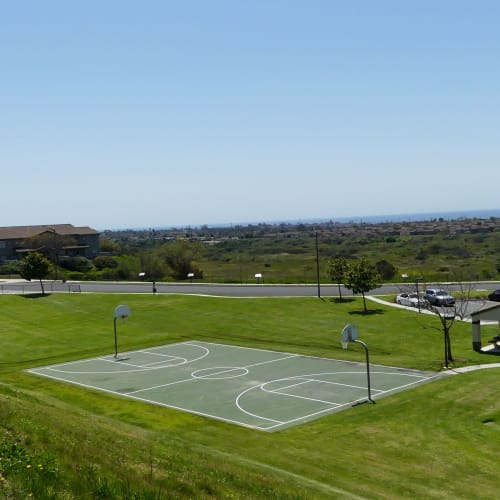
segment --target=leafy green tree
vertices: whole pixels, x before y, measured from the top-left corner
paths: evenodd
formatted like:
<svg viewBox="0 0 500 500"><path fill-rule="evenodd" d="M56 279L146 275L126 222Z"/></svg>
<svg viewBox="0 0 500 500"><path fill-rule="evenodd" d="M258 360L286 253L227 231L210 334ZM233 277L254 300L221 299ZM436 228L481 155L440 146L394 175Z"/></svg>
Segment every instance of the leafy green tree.
<svg viewBox="0 0 500 500"><path fill-rule="evenodd" d="M29 281L33 279L39 279L43 296L45 294L42 279L48 275L50 268L50 261L41 253L34 252L29 254L21 261L20 272L21 277Z"/></svg>
<svg viewBox="0 0 500 500"><path fill-rule="evenodd" d="M83 256L74 256L70 257L65 257L61 259L60 264L61 267L70 271L74 271L78 272L83 273L87 272L92 269L93 265L90 260Z"/></svg>
<svg viewBox="0 0 500 500"><path fill-rule="evenodd" d="M144 251L139 253L138 257L140 262L141 272L145 273L144 279L146 280L153 281L162 279L167 273L166 265L164 261L157 251Z"/></svg>
<svg viewBox="0 0 500 500"><path fill-rule="evenodd" d="M346 288L351 289L355 293L361 293L363 298L364 313L367 312L365 293L376 288L380 285L381 278L375 266L363 258L362 258L349 264L346 274Z"/></svg>
<svg viewBox="0 0 500 500"><path fill-rule="evenodd" d="M100 238L100 251L103 252L107 252L115 254L119 254L121 252L121 248L120 244L109 239L104 238Z"/></svg>
<svg viewBox="0 0 500 500"><path fill-rule="evenodd" d="M385 280L390 280L395 276L397 272L397 268L392 264L386 260L384 258L383 260L377 261L375 265L378 272L384 281Z"/></svg>
<svg viewBox="0 0 500 500"><path fill-rule="evenodd" d="M337 283L340 297L340 301L342 301L341 284L344 284L345 276L349 266L347 260L343 257L334 257L329 259L327 263L327 273L331 280Z"/></svg>
<svg viewBox="0 0 500 500"><path fill-rule="evenodd" d="M139 260L136 256L128 255L123 255L115 258L118 264L116 271L119 279L130 280L136 280L140 271L140 265Z"/></svg>
<svg viewBox="0 0 500 500"><path fill-rule="evenodd" d="M44 255L55 267L57 276L57 267L59 266L61 257L65 252L65 247L76 245L76 241L73 237L59 234L54 230L48 230L25 240L22 245Z"/></svg>
<svg viewBox="0 0 500 500"><path fill-rule="evenodd" d="M196 261L202 257L204 249L202 243L198 242L191 242L186 239L178 239L171 243L167 243L160 248L160 253L171 270L173 278L181 280L187 279L188 273L193 273L195 276L202 277L202 271L199 267Z"/></svg>
<svg viewBox="0 0 500 500"><path fill-rule="evenodd" d="M110 256L97 256L93 261L94 266L99 270L102 270L107 268L114 269L118 267L118 263L114 257Z"/></svg>

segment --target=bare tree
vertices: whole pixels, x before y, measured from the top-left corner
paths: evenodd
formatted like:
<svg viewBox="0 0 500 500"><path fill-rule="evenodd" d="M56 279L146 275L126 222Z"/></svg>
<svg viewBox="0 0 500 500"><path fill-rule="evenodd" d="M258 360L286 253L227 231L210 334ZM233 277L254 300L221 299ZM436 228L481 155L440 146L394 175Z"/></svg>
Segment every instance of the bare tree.
<svg viewBox="0 0 500 500"><path fill-rule="evenodd" d="M474 299L472 292L473 292L473 283L470 281L460 281L456 283L458 290L455 294L456 301L455 308L457 317L462 320L470 315L470 309L471 303ZM482 300L480 305L483 306L486 304L486 300Z"/></svg>

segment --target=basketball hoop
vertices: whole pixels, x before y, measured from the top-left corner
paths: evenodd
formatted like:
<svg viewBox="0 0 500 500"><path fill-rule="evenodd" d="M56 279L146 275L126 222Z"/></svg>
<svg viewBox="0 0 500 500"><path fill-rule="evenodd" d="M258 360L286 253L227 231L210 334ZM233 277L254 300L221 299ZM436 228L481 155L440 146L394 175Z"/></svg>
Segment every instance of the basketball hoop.
<svg viewBox="0 0 500 500"><path fill-rule="evenodd" d="M118 347L117 338L116 319L121 318L124 322L130 314L130 310L128 306L124 305L120 305L115 308L114 313L114 331L115 349L115 353L114 358L119 361L129 358L118 358Z"/></svg>
<svg viewBox="0 0 500 500"><path fill-rule="evenodd" d="M342 350L347 350L349 342L352 342L358 339L358 332L355 326L350 324L346 324L342 330L341 339Z"/></svg>
<svg viewBox="0 0 500 500"><path fill-rule="evenodd" d="M369 355L368 348L366 344L360 340L358 340L358 330L354 325L348 324L344 326L341 335L341 340L342 348L345 350L350 342L358 343L358 344L362 345L365 350L366 358L367 382L368 394L368 402L374 403L376 402L372 400L371 395L370 370L369 369ZM367 401L363 401L361 402L355 403L355 405L360 404Z"/></svg>
<svg viewBox="0 0 500 500"><path fill-rule="evenodd" d="M124 321L130 314L130 310L128 306L124 305L120 305L115 308L114 314L115 318L120 318Z"/></svg>

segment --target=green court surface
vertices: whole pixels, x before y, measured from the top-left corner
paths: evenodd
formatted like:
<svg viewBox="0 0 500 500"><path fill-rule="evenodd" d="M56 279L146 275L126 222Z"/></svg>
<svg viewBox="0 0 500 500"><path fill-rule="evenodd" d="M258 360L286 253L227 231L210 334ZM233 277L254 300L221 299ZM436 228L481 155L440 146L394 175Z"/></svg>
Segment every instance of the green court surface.
<svg viewBox="0 0 500 500"><path fill-rule="evenodd" d="M265 350L194 341L189 341L123 353L116 359L113 355L53 365L29 370L31 373L130 398L264 431L274 431L309 421L348 408L367 399L367 371L365 362L358 363ZM437 378L440 374L370 364L371 396L373 400Z"/></svg>

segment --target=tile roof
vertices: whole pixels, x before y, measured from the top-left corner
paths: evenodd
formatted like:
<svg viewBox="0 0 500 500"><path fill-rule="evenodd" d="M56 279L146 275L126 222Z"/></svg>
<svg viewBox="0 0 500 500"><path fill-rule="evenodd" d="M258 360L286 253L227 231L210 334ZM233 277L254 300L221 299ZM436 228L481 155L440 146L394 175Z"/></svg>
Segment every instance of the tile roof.
<svg viewBox="0 0 500 500"><path fill-rule="evenodd" d="M32 237L45 232L54 232L60 235L86 235L99 234L99 232L89 227L76 227L71 224L54 224L52 225L17 226L4 227L0 227L0 240L17 239L24 239Z"/></svg>

